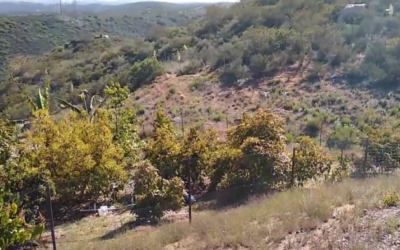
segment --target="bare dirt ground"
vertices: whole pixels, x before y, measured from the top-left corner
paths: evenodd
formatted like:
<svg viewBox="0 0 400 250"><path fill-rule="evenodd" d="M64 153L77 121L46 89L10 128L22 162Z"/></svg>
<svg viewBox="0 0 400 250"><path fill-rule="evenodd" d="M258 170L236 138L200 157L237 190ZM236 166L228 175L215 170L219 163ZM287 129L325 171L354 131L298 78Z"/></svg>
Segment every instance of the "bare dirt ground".
<svg viewBox="0 0 400 250"><path fill-rule="evenodd" d="M400 249L400 234L399 230L400 222L400 209L396 207L370 211L364 210L362 216L354 214L354 205L345 205L336 210L333 217L315 229L307 232L297 232L286 236L276 249L280 250L297 249L301 250L322 249L383 249L387 250Z"/></svg>
<svg viewBox="0 0 400 250"><path fill-rule="evenodd" d="M293 134L301 134L309 118L314 116L316 112L324 113L331 117L338 119L347 116L356 121L359 115L371 110L384 114L388 113L381 107L382 99L374 96L369 92L360 88L354 89L345 84L333 83L329 80L329 72L323 74L320 80L315 83L311 83L305 80L314 67L308 61L302 64L295 65L289 69L273 77L263 79L256 82L245 83L239 86L225 86L219 82L218 74L204 72L194 75L177 76L176 74L167 74L157 78L153 84L141 88L134 93L128 105L138 106L144 111L140 118L144 120L144 126L140 129L147 134L151 133L154 114L159 104L166 110L176 126L177 131L181 131L181 112L183 116L184 127L195 126L199 128L215 128L222 137L226 129L236 124L245 112L250 114L258 109L269 109L285 118L289 127L288 131ZM387 109L397 103L393 98L384 101Z"/></svg>

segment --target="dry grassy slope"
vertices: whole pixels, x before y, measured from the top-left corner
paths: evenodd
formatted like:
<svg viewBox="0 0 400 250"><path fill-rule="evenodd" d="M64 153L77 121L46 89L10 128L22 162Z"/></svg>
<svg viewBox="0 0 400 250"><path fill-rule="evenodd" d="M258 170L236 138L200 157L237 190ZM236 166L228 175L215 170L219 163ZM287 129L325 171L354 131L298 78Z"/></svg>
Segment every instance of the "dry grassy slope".
<svg viewBox="0 0 400 250"><path fill-rule="evenodd" d="M87 218L78 222L56 228L58 248L62 250L94 249L99 250L113 249L118 250L126 249L139 250L231 250L272 249L285 250L294 249L309 250L332 249L379 249L390 250L399 248L400 238L400 211L399 207L387 208L383 206L383 196L394 191L400 191L398 176L360 180L349 180L333 185L328 185L291 190L252 200L240 207L218 211L199 211L195 208L192 225L189 226L187 219L182 220L181 215L174 223L164 223L156 227L148 226L128 229L125 224L133 219L125 213L103 217Z"/></svg>
<svg viewBox="0 0 400 250"><path fill-rule="evenodd" d="M194 75L181 76L171 75L165 75L160 77L152 84L135 91L130 103L135 103L144 110L145 130L147 134L151 128L157 104L161 104L169 113L179 131L181 126L180 109L183 109L184 122L186 126L215 127L222 135L228 126L234 125L236 120L242 116L244 112L252 112L259 108L271 109L286 119L288 131L295 135L303 134L307 120L318 111L328 114L331 119L331 124L324 127L322 132L326 137L333 125L333 121L339 121L344 117L348 117L355 122L361 114L371 108L385 116L387 112L378 106L383 97L374 97L369 91L358 88L353 89L344 84L334 84L327 79L328 71L319 83L308 83L303 81L313 68L309 62L302 65L294 65L275 77L260 80L250 85L239 87L224 87L219 84L215 72L210 75L204 72ZM387 107L396 106L396 99L386 99ZM198 82L202 82L197 89L193 90L193 86Z"/></svg>

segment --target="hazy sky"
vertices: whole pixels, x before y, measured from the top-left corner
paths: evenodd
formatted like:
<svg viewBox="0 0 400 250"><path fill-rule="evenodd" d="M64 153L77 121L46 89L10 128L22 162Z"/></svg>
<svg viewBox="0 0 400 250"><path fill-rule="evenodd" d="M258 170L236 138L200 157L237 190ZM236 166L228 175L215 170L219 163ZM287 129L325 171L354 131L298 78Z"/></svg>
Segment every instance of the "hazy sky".
<svg viewBox="0 0 400 250"><path fill-rule="evenodd" d="M157 1L157 2L161 2L180 3L191 3L189 2L196 3L208 3L227 2L239 2L239 0L157 0ZM141 0L137 1L133 0L131 1L127 0L123 0L121 1L125 3L128 2L143 2L152 1L156 1L156 0ZM99 1L115 2L119 2L122 0L101 0ZM85 1L95 2L97 0L82 0Z"/></svg>
<svg viewBox="0 0 400 250"><path fill-rule="evenodd" d="M160 2L181 3L207 3L228 2L238 2L241 0L137 0L87 0L78 0L78 2L85 3L94 3L98 2L105 3L103 2L121 3L127 3L142 2L155 1ZM46 3L57 3L60 1L58 0L0 0L0 2L27 2ZM63 2L73 2L70 0L63 0Z"/></svg>

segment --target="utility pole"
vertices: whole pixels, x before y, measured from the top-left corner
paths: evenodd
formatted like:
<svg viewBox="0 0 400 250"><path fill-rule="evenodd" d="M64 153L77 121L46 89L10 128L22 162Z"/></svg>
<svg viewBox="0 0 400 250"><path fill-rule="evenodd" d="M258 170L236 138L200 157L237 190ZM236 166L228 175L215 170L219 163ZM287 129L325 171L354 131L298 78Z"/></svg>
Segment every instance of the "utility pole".
<svg viewBox="0 0 400 250"><path fill-rule="evenodd" d="M73 0L72 4L73 2L73 7L74 15L76 19L78 18L77 5L77 0Z"/></svg>
<svg viewBox="0 0 400 250"><path fill-rule="evenodd" d="M59 4L60 2L60 14L63 15L62 2L62 0L60 0Z"/></svg>

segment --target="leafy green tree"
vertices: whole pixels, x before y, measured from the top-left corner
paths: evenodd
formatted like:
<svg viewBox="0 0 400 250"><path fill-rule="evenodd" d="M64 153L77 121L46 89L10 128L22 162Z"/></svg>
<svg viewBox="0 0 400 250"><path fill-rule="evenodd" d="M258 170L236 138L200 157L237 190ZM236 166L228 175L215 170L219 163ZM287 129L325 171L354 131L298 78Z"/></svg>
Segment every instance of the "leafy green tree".
<svg viewBox="0 0 400 250"><path fill-rule="evenodd" d="M21 173L30 173L31 177L40 180L46 180L52 182L61 200L70 199L82 199L86 197L98 198L101 195L109 195L111 183L115 183L122 186L127 179L126 163L123 148L113 141L113 135L110 127L108 118L104 112L100 111L96 122L91 122L87 119L83 119L74 113L66 117L61 122L56 123L47 115L38 115L33 121L33 127L27 137L26 142L21 152L23 156L23 160L17 167L21 169Z"/></svg>
<svg viewBox="0 0 400 250"><path fill-rule="evenodd" d="M225 175L222 186L228 186L234 184L243 184L264 182L268 182L272 184L277 168L282 164L281 159L285 149L285 141L283 125L285 121L280 117L268 111L259 110L251 117L245 114L241 122L238 126L231 128L228 132L228 140L231 147L238 149L242 152L242 156L240 160L237 164L233 164L231 169Z"/></svg>
<svg viewBox="0 0 400 250"><path fill-rule="evenodd" d="M209 152L213 148L209 148L206 141L201 137L199 132L196 128L192 127L189 131L184 140L183 144L181 148L181 154L183 162L182 161L183 167L181 176L185 176L184 180L188 180L190 177L194 185L204 188L204 179L207 175L207 166L204 160ZM188 168L190 168L191 176L188 176Z"/></svg>
<svg viewBox="0 0 400 250"><path fill-rule="evenodd" d="M158 107L153 127L153 135L148 142L145 151L145 158L159 170L162 177L168 179L178 175L181 171L181 160L180 156L181 148L181 143L179 142L171 121L166 115L162 108Z"/></svg>
<svg viewBox="0 0 400 250"><path fill-rule="evenodd" d="M229 185L230 184L222 181L228 177L226 176L231 170L236 168L236 164L240 162L242 155L241 149L233 148L225 144L221 144L217 149L212 152L212 156L210 157L208 165L210 166L209 172L210 180L210 184L208 188L209 191L213 191L219 188Z"/></svg>
<svg viewBox="0 0 400 250"><path fill-rule="evenodd" d="M19 209L18 204L14 202L7 199L7 194L4 187L0 187L0 249L4 249L6 250L15 245L22 244L31 239L35 239L39 236L44 232L44 223L41 223L36 226L31 226L26 224L23 211Z"/></svg>
<svg viewBox="0 0 400 250"><path fill-rule="evenodd" d="M331 158L323 152L322 147L315 144L313 140L309 137L300 137L298 142L299 146L296 151L296 157L294 170L295 176L295 180L299 186L303 186L304 182L310 179L315 179L320 176L323 176L330 173L332 164L333 162Z"/></svg>
<svg viewBox="0 0 400 250"><path fill-rule="evenodd" d="M119 120L118 125L119 129L118 130L118 134L114 134L114 139L122 148L124 152L124 156L126 161L127 161L128 165L132 165L138 162L142 158L143 154L143 150L145 146L145 141L141 140L138 130L138 123L136 113L132 110L125 108L121 108L123 109L118 110L118 114Z"/></svg>
<svg viewBox="0 0 400 250"><path fill-rule="evenodd" d="M344 150L350 149L357 141L357 134L354 128L351 127L347 125L344 126L338 125L330 135L327 141L327 146L330 148L334 148Z"/></svg>
<svg viewBox="0 0 400 250"><path fill-rule="evenodd" d="M135 192L137 196L137 202L132 211L134 213L141 219L148 219L155 220L161 218L165 210L179 210L183 204L183 187L182 180L177 177L175 177L170 180L165 180L158 174L158 170L153 166L145 163L139 165L135 170L134 174Z"/></svg>
<svg viewBox="0 0 400 250"><path fill-rule="evenodd" d="M122 140L123 138L127 139L126 137L131 133L133 135L137 134L136 119L134 112L124 108L125 103L129 96L130 92L127 86L121 87L119 83L111 81L105 88L104 93L108 101L109 108L113 109L114 114L115 126L114 132L116 140ZM135 140L137 144L138 137L135 135Z"/></svg>

